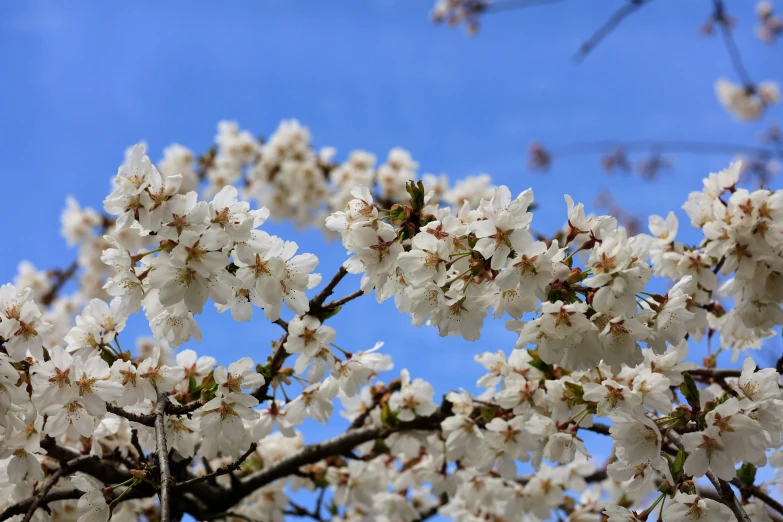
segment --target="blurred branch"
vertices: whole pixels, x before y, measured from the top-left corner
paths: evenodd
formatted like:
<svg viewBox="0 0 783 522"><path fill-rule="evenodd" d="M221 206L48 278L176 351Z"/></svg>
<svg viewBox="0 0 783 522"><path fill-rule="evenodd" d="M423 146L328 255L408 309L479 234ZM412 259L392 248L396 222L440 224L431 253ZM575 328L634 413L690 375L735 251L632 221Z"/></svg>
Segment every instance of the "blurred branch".
<svg viewBox="0 0 783 522"><path fill-rule="evenodd" d="M744 85L752 88L754 84L745 66L731 31L732 22L725 10L725 6L722 0L713 0L714 12L712 16L714 21L719 27L723 40L729 55L733 67L737 75Z"/></svg>
<svg viewBox="0 0 783 522"><path fill-rule="evenodd" d="M604 24L595 31L590 38L583 42L573 59L578 62L582 60L593 50L614 30L630 15L653 0L628 0L626 4L617 9Z"/></svg>
<svg viewBox="0 0 783 522"><path fill-rule="evenodd" d="M629 152L646 152L675 153L703 155L728 155L745 154L771 157L777 154L775 150L764 147L736 144L724 142L715 142L684 140L637 140L625 141L599 140L601 141L578 142L551 149L549 151L552 156L562 157L571 155L592 154L604 152L608 150L621 148Z"/></svg>
<svg viewBox="0 0 783 522"><path fill-rule="evenodd" d="M532 7L553 4L559 3L566 0L507 0L502 2L487 3L484 8L484 12L491 13L512 10L523 9L528 7Z"/></svg>

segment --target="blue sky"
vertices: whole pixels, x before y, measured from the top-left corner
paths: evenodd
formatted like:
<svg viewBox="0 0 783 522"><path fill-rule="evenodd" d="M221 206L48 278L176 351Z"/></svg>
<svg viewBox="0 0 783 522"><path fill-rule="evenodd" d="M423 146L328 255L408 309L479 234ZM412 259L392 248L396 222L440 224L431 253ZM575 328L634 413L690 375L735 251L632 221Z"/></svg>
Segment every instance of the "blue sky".
<svg viewBox="0 0 783 522"><path fill-rule="evenodd" d="M580 65L571 61L575 49L623 2L578 0L486 17L478 37L430 23L431 0L277 1L249 2L16 2L6 5L0 20L0 52L3 58L0 180L3 188L4 235L0 248L0 281L12 280L19 260L26 258L41 268L67 265L75 255L59 236L59 217L67 194L98 209L127 146L146 139L154 161L166 145L177 141L199 152L210 146L219 119L234 119L256 134L269 135L283 118L297 118L311 129L316 145L335 145L343 158L351 149L366 149L382 157L395 145L409 149L424 172L445 172L454 178L487 172L516 192L533 186L540 209L533 226L548 231L560 225L564 217L564 191L591 207L596 195L607 189L628 209L643 216L679 208L689 191L701 188L701 177L728 164L728 157L678 156L675 169L654 185L632 177L606 177L593 157L563 159L546 175L525 171L527 147L536 139L553 146L593 139L678 139L753 143L769 121L780 121L781 109L776 107L762 123L738 124L720 108L713 94L714 80L722 75L736 81L720 39L698 37L697 30L709 14L710 2L703 0L658 0L632 16ZM369 298L352 304L334 320L340 346L350 350L367 349L382 339L398 365L433 380L439 394L457 386L472 386L480 368L471 361L473 354L512 346L502 321L489 322L480 341L471 343L439 338L433 329L413 329L390 303L377 308ZM258 313L251 324L233 325L229 317L208 313L200 321L205 338L192 348L227 362L248 354L261 361L279 332ZM780 51L753 38L753 3L728 0L729 11L740 19L735 36L753 79L783 81ZM329 278L345 257L339 244L327 244L317 235L274 224L267 229L297 240L302 250L316 253L323 260L319 271ZM356 290L359 281L349 278L337 292L338 297Z"/></svg>

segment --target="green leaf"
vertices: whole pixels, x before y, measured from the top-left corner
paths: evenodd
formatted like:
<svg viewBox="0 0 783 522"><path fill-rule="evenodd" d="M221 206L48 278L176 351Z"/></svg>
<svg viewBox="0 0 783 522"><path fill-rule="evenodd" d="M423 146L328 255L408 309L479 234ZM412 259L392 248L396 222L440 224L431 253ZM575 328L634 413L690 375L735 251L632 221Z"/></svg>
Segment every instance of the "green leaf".
<svg viewBox="0 0 783 522"><path fill-rule="evenodd" d="M683 470L685 461L686 459L684 450L679 450L674 460L668 457L667 458L669 464L669 468L673 480L677 480Z"/></svg>
<svg viewBox="0 0 783 522"><path fill-rule="evenodd" d="M757 467L750 463L745 463L736 471L736 475L742 483L748 486L752 486L755 482Z"/></svg>
<svg viewBox="0 0 783 522"><path fill-rule="evenodd" d="M565 382L563 383L566 388L576 400L576 403L584 403L583 394L584 396L584 390L582 386L578 384L570 382Z"/></svg>
<svg viewBox="0 0 783 522"><path fill-rule="evenodd" d="M397 413L389 409L388 403L383 405L381 412L381 419L383 427L396 427L400 422L397 416Z"/></svg>
<svg viewBox="0 0 783 522"><path fill-rule="evenodd" d="M416 211L421 211L424 205L425 190L422 181L415 182L411 180L406 186L406 190L410 196L410 200L412 208Z"/></svg>
<svg viewBox="0 0 783 522"><path fill-rule="evenodd" d="M397 204L395 204L392 208L389 213L389 219L393 224L400 225L407 221L411 214L411 209L407 207Z"/></svg>
<svg viewBox="0 0 783 522"><path fill-rule="evenodd" d="M683 373L684 381L680 387L680 391L694 411L698 411L700 408L700 393L692 376L687 373Z"/></svg>

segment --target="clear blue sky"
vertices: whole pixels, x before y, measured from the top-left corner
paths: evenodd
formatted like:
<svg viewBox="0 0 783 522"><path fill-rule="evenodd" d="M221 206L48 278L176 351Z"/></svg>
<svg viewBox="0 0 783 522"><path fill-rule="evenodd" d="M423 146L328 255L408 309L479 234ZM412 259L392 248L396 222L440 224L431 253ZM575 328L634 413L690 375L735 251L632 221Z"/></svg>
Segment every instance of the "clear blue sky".
<svg viewBox="0 0 783 522"><path fill-rule="evenodd" d="M552 146L591 139L685 139L753 143L771 119L752 125L736 123L715 101L712 83L721 75L736 81L720 40L696 35L710 11L708 0L657 0L633 15L579 66L570 59L579 44L623 2L619 0L575 0L487 17L477 37L430 23L431 0L277 1L248 2L15 2L6 4L0 17L0 54L3 58L3 80L0 84L0 178L3 190L3 240L0 244L0 281L12 280L19 260L25 257L41 268L67 265L75 255L59 236L59 217L67 194L98 209L127 146L146 139L154 161L166 145L176 141L200 152L211 143L219 119L237 119L242 127L267 136L283 118L297 118L311 129L316 145L336 145L341 156L359 147L383 156L395 145L409 149L424 172L445 172L454 178L487 172L517 192L532 185L541 208L534 221L536 229L551 230L564 220L564 190L590 207L597 194L608 188L628 209L642 215L678 209L690 191L701 188L701 177L728 164L726 157L678 157L675 170L653 185L632 177L607 177L598 169L597 158L574 158L556 164L548 176L525 171L527 146L536 139ZM338 344L350 350L366 349L383 339L399 368L409 367L413 375L431 377L439 393L460 385L471 386L480 372L472 354L510 347L514 340L500 321L490 322L477 343L440 339L434 329L413 329L391 304L379 308L367 297L331 323L338 329ZM193 348L226 362L249 354L262 361L278 331L257 314L253 323L233 326L230 317L209 313L200 321L205 339ZM739 18L737 40L753 79L783 81L781 50L753 38L753 1L728 0L728 9ZM339 244L326 245L316 234L291 232L288 227L271 226L272 232L288 235L322 258L320 271L328 278L345 258ZM339 287L338 296L352 292L359 283L353 278ZM780 121L780 107L769 114Z"/></svg>

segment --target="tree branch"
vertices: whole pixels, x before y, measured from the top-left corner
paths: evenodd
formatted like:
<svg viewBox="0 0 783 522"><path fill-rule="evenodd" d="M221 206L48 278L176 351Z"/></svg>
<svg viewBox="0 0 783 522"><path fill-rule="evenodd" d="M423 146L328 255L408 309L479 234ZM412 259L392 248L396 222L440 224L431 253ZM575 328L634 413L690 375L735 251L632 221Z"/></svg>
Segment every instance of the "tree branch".
<svg viewBox="0 0 783 522"><path fill-rule="evenodd" d="M149 427L154 427L156 418L155 414L138 414L130 412L121 407L112 404L106 401L106 408L108 412L127 419L130 421Z"/></svg>
<svg viewBox="0 0 783 522"><path fill-rule="evenodd" d="M627 3L615 11L605 23L600 27L581 45L574 58L577 62L582 60L594 49L627 17L652 0L628 0Z"/></svg>
<svg viewBox="0 0 783 522"><path fill-rule="evenodd" d="M41 303L46 306L52 303L62 288L76 273L79 267L78 260L74 260L69 267L64 270L55 270L51 273L54 280L53 285L47 293L41 297Z"/></svg>
<svg viewBox="0 0 783 522"><path fill-rule="evenodd" d="M223 519L226 518L237 518L243 520L247 522L257 522L253 519L245 515L239 513L233 512L224 512L213 515L210 515L202 517L202 520L206 521Z"/></svg>
<svg viewBox="0 0 783 522"><path fill-rule="evenodd" d="M170 402L169 401L168 405L166 409L166 413L170 415L188 415L203 406L203 402L199 399L188 403L180 405L176 405Z"/></svg>
<svg viewBox="0 0 783 522"><path fill-rule="evenodd" d="M714 10L713 18L718 25L726 48L730 58L733 67L738 77L746 87L753 87L754 84L744 64L739 50L731 32L730 22L725 10L725 6L722 0L713 0Z"/></svg>
<svg viewBox="0 0 783 522"><path fill-rule="evenodd" d="M316 308L320 308L328 297L331 296L339 282L349 273L347 271L342 265L332 279L323 289L320 293L310 300L310 309Z"/></svg>
<svg viewBox="0 0 783 522"><path fill-rule="evenodd" d="M629 152L685 153L701 155L734 155L741 153L752 155L758 155L766 158L775 156L775 151L766 147L720 142L713 142L685 140L634 140L624 141L602 140L600 141L577 142L550 149L549 153L555 157L560 157L585 154L597 154L619 149Z"/></svg>
<svg viewBox="0 0 783 522"><path fill-rule="evenodd" d="M169 402L167 393L159 393L155 409L155 420L156 446L158 459L158 463L160 470L160 489L159 493L160 503L160 522L171 522L171 509L170 492L172 481L171 471L169 465L167 445L165 429L165 412Z"/></svg>
<svg viewBox="0 0 783 522"><path fill-rule="evenodd" d="M82 455L65 463L61 463L60 467L53 475L41 490L39 494L34 497L32 502L23 519L22 522L30 522L35 512L45 498L46 498L50 491L59 480L63 474L83 461L92 458L90 455Z"/></svg>
<svg viewBox="0 0 783 522"><path fill-rule="evenodd" d="M38 497L31 497L10 506L0 513L0 522L4 521L14 516L22 514L27 512ZM41 503L45 504L56 501L78 499L84 494L81 490L74 489L56 491L48 494L39 501L39 506Z"/></svg>
<svg viewBox="0 0 783 522"><path fill-rule="evenodd" d="M783 504L782 504L770 496L760 488L756 486L749 486L740 482L738 479L733 479L731 484L737 487L740 491L755 497L782 515L783 515Z"/></svg>
<svg viewBox="0 0 783 522"><path fill-rule="evenodd" d="M558 3L559 3L565 0L505 0L507 1L490 3L484 8L484 12L489 13L494 13L504 11L521 9L529 7L533 7Z"/></svg>
<svg viewBox="0 0 783 522"><path fill-rule="evenodd" d="M274 464L251 475L241 483L235 494L226 498L226 505L221 507L229 508L254 491L276 480L296 473L300 467L317 462L329 456L342 454L365 442L377 439L384 439L392 434L397 432L421 430L439 430L441 421L447 416L450 404L445 403L439 411L430 416L419 418L409 422L402 423L395 428L373 426L350 431L326 441L306 446L296 453Z"/></svg>
<svg viewBox="0 0 783 522"><path fill-rule="evenodd" d="M106 401L106 407L109 412L133 422L149 427L154 427L156 420L156 414L133 413ZM199 399L183 405L177 405L167 400L167 404L165 412L170 415L187 415L193 412L203 406L203 402Z"/></svg>
<svg viewBox="0 0 783 522"><path fill-rule="evenodd" d="M328 310L341 306L357 298L361 297L365 293L361 290L359 290L343 298L336 300L330 302L323 306L323 309Z"/></svg>
<svg viewBox="0 0 783 522"><path fill-rule="evenodd" d="M247 451L243 454L235 461L226 466L220 468L212 472L202 476L196 477L174 484L172 488L176 489L183 488L195 484L209 480L215 477L221 476L232 472L238 469L241 465L252 453L256 451L257 447L257 443L252 443L249 447Z"/></svg>

